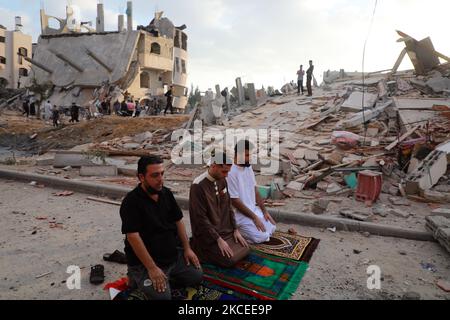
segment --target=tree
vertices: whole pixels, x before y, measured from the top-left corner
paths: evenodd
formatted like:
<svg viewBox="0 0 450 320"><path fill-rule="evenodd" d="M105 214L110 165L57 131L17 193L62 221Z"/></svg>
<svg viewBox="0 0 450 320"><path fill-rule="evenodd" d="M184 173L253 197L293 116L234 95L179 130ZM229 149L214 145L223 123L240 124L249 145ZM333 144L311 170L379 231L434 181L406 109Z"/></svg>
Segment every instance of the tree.
<svg viewBox="0 0 450 320"><path fill-rule="evenodd" d="M51 96L51 92L54 86L50 81L47 82L43 84L38 83L36 78L35 77L32 79L32 83L31 86L27 88L34 93L36 98L37 113L37 117L40 118L40 112L41 102Z"/></svg>

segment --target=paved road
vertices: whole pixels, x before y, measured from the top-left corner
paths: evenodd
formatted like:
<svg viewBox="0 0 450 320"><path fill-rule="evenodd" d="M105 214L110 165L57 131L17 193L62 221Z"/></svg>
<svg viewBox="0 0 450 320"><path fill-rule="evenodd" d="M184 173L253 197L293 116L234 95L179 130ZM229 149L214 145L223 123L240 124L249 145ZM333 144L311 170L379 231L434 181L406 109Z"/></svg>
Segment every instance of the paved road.
<svg viewBox="0 0 450 320"><path fill-rule="evenodd" d="M63 190L35 187L24 183L0 180L0 248L2 255L0 262L1 277L0 286L0 299L109 299L108 294L99 286L92 286L88 280L90 266L99 263L105 264L106 282L114 281L126 275L126 266L101 261L103 254L118 249L123 250L122 236L120 232L120 220L117 206L89 201L86 194L77 194L67 197L56 197L52 193ZM450 295L437 287L435 283L439 278L450 279L450 257L438 244L430 242L422 242L374 236L366 237L358 233L342 232L333 233L327 230L279 224L279 229L286 230L290 227L295 227L300 234L320 238L321 242L310 263L310 268L292 299L400 299L407 290L419 293L422 299L449 299ZM80 265L82 278L81 290L68 290L64 282L69 275L65 272L69 265ZM381 290L367 290L367 269L368 265L378 265L381 270ZM435 267L436 272L425 270L421 267L420 262L430 263ZM49 221L60 223L55 229L50 227L55 224ZM188 215L184 217L190 231ZM37 279L37 275L52 273ZM36 218L47 218L42 221Z"/></svg>

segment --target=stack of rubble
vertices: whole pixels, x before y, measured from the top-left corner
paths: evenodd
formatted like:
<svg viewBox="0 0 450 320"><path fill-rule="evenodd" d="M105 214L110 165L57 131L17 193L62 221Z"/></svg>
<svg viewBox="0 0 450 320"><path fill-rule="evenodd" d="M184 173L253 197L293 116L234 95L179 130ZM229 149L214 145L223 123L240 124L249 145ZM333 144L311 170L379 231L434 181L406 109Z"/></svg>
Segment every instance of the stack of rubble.
<svg viewBox="0 0 450 320"><path fill-rule="evenodd" d="M426 228L431 231L435 239L450 253L450 218L445 216L439 215L431 215L426 218ZM447 215L450 211L447 211Z"/></svg>

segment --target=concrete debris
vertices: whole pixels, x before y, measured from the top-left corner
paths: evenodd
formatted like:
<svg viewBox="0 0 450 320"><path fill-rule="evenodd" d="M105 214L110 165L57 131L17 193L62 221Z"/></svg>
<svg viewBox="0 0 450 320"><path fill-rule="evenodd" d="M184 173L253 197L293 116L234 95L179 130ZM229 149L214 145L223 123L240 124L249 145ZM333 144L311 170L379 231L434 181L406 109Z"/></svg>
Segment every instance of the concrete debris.
<svg viewBox="0 0 450 320"><path fill-rule="evenodd" d="M341 107L342 112L343 111L350 112L359 112L363 109L370 109L374 107L376 102L378 98L378 94L365 93L361 92L353 92L350 96L343 104ZM364 101L363 99L363 94L364 95ZM362 106L363 100L364 104Z"/></svg>
<svg viewBox="0 0 450 320"><path fill-rule="evenodd" d="M436 240L446 249L449 254L450 252L450 219L442 216L426 216L426 227L433 235Z"/></svg>
<svg viewBox="0 0 450 320"><path fill-rule="evenodd" d="M407 176L406 181L406 188L405 190L407 194L411 195L419 193L419 191L428 190L437 183L442 176L446 173L448 160L447 159L447 153L443 151L438 150L434 150L424 159L417 169Z"/></svg>
<svg viewBox="0 0 450 320"><path fill-rule="evenodd" d="M358 212L351 209L341 209L339 212L340 215L347 218L359 221L366 221L370 219L371 217L371 215L362 212Z"/></svg>
<svg viewBox="0 0 450 320"><path fill-rule="evenodd" d="M102 166L98 165L100 166L82 166L80 169L80 176L117 176L118 172L118 170L116 166Z"/></svg>

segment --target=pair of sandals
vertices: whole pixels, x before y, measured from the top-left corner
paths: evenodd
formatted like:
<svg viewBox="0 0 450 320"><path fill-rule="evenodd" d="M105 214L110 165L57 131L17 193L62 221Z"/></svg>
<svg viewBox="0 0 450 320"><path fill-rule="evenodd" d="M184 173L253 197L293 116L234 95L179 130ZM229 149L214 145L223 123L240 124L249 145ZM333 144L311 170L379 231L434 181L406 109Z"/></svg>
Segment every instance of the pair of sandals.
<svg viewBox="0 0 450 320"><path fill-rule="evenodd" d="M103 283L105 278L104 273L104 266L100 264L91 267L90 278L90 283L93 284L97 285ZM120 251L116 250L111 254L106 254L103 256L103 260L111 262L115 262L121 264L126 264L127 262L126 255Z"/></svg>

